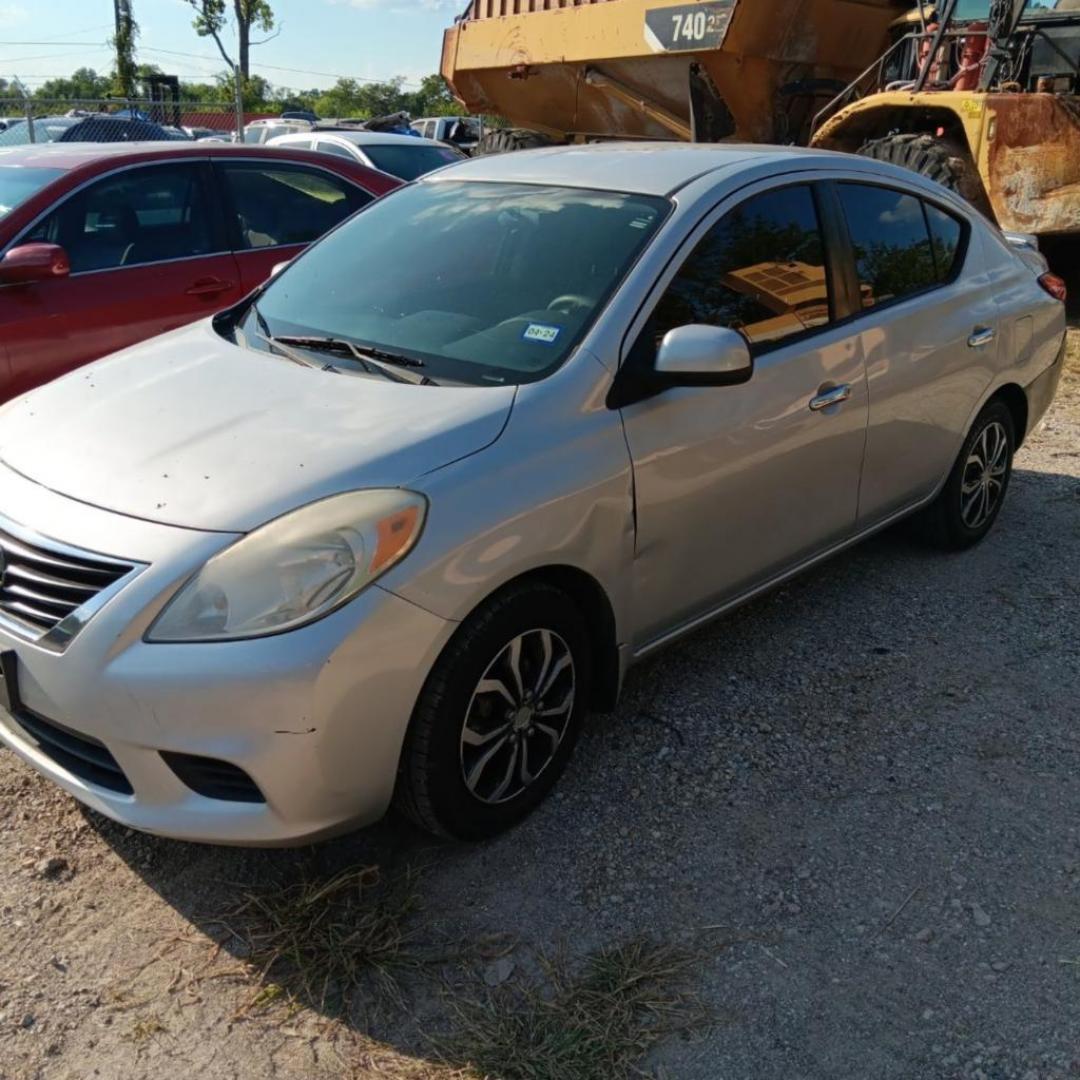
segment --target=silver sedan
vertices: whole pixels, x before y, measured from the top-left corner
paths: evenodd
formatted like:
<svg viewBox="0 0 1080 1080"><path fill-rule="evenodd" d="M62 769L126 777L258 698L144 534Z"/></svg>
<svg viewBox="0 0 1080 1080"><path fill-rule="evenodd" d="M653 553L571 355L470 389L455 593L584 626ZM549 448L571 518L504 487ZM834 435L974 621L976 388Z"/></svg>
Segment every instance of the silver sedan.
<svg viewBox="0 0 1080 1080"><path fill-rule="evenodd" d="M13 402L0 413L0 694L0 739L85 804L135 828L187 839L250 844L296 843L375 820L394 802L429 830L462 839L493 835L536 807L565 768L588 710L611 708L629 666L705 622L908 514L942 547L963 549L988 534L1007 494L1013 454L1050 405L1063 366L1064 287L1029 243L1005 236L946 189L877 161L790 149L608 144L473 159L401 189L351 218L233 310L107 358Z"/></svg>

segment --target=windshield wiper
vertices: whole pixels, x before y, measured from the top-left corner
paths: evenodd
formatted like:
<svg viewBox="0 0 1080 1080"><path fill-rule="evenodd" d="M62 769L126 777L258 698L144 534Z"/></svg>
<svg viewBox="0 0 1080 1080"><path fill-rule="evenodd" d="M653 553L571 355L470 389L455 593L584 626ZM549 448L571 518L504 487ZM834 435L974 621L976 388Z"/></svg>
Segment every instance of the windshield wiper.
<svg viewBox="0 0 1080 1080"><path fill-rule="evenodd" d="M439 385L427 375L405 374L399 370L425 367L424 361L376 347L357 344L346 339L322 336L298 335L284 335L273 340L284 345L343 355L354 359L368 372L377 371L393 381L404 382L416 385Z"/></svg>
<svg viewBox="0 0 1080 1080"><path fill-rule="evenodd" d="M289 343L273 336L265 319L255 303L251 303L251 310L254 315L260 331L256 336L272 349L276 349L279 353L298 365L338 374L338 369L329 364L321 364L306 357L289 347Z"/></svg>

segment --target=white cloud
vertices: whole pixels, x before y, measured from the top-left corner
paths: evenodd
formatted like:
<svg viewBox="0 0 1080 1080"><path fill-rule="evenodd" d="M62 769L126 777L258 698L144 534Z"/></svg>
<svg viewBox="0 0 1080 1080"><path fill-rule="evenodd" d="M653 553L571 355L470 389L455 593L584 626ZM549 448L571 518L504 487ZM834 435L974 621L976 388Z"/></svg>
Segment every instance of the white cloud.
<svg viewBox="0 0 1080 1080"><path fill-rule="evenodd" d="M29 13L22 5L14 3L0 3L0 29L6 29L25 24L29 21Z"/></svg>

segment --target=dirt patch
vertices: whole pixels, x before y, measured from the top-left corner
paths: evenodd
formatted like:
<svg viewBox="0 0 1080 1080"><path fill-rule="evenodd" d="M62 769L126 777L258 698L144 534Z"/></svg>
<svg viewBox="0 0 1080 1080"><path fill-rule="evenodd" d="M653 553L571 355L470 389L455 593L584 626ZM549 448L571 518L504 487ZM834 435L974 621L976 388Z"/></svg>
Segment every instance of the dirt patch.
<svg viewBox="0 0 1080 1080"><path fill-rule="evenodd" d="M398 822L293 853L215 849L142 837L88 814L4 752L0 770L0 1078L383 1077L395 1080L477 1080L481 1077L623 1078L634 1063L650 1075L692 1080L726 1077L1067 1078L1080 1072L1080 785L1076 703L1080 698L1080 336L1074 335L1069 370L1052 413L1018 456L1013 488L994 534L973 552L944 558L894 532L874 539L718 623L634 672L617 714L594 719L556 796L518 830L481 847L440 847Z"/></svg>

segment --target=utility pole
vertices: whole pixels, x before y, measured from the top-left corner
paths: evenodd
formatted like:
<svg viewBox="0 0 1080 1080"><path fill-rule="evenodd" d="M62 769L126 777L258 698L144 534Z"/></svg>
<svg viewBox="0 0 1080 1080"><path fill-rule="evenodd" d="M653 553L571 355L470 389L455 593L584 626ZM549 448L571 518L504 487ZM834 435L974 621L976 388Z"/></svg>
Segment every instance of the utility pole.
<svg viewBox="0 0 1080 1080"><path fill-rule="evenodd" d="M131 0L114 0L115 36L113 42L116 52L116 89L129 99L134 92L135 67L134 52L137 29L133 16Z"/></svg>

